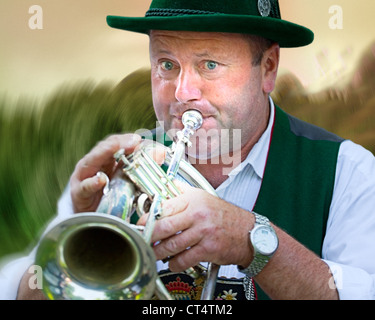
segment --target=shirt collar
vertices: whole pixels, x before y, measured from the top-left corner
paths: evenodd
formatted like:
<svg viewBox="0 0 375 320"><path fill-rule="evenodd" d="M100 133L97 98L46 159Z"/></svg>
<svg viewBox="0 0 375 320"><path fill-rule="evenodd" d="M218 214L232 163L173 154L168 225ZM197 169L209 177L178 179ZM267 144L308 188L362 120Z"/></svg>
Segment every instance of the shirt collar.
<svg viewBox="0 0 375 320"><path fill-rule="evenodd" d="M268 151L270 143L272 129L274 121L275 113L275 107L272 98L269 98L270 104L270 115L268 125L261 137L256 144L255 144L246 158L242 163L229 173L229 178L236 176L240 172L249 164L254 170L258 177L262 179L263 177L265 166L268 154Z"/></svg>

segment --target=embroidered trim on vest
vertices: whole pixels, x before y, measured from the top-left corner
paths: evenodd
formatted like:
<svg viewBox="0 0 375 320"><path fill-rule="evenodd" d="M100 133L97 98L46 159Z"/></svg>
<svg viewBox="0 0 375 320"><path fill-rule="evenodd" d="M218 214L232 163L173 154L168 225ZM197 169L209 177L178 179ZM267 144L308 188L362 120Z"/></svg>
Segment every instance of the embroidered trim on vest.
<svg viewBox="0 0 375 320"><path fill-rule="evenodd" d="M201 300L201 296L205 281L204 275L197 278L195 278L185 273L175 273L168 270L159 271L160 278L171 295L176 300ZM213 299L216 300L246 300L243 284L243 279L235 279L221 278L221 277L217 279L215 291ZM251 280L251 284L253 291L252 301L256 299L254 281Z"/></svg>

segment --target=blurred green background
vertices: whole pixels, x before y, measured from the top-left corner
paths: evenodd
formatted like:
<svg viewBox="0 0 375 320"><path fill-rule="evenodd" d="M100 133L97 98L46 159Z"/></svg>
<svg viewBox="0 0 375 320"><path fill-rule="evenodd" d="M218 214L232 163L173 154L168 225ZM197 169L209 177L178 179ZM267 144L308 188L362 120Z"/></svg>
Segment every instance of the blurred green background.
<svg viewBox="0 0 375 320"><path fill-rule="evenodd" d="M74 83L60 87L41 105L38 101L20 99L15 102L8 102L6 98L0 99L0 144L1 148L0 161L0 258L12 253L24 250L36 241L41 229L56 212L57 200L66 186L77 161L97 143L111 133L133 132L138 129L155 127L155 119L151 101L149 71L141 70L126 78L116 86L108 83L96 84L90 81Z"/></svg>
<svg viewBox="0 0 375 320"><path fill-rule="evenodd" d="M35 244L43 227L55 214L58 199L67 184L76 162L100 140L112 133L132 132L141 128L155 128L156 120L152 106L149 70L138 70L127 77L118 84L83 81L69 83L58 88L43 102L27 98L10 101L6 96L0 98L0 143L1 147L0 162L0 258L13 253L20 252ZM302 119L323 127L341 136L352 140L375 152L375 45L371 45L364 52L350 80L340 85L310 94L293 74L287 73L280 76L272 96L277 104L285 110Z"/></svg>

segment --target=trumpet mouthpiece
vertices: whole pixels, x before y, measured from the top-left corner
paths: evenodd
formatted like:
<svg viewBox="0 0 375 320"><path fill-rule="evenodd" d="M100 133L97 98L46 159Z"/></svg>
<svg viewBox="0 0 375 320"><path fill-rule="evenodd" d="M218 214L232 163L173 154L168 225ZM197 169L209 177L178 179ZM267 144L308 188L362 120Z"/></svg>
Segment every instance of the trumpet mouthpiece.
<svg viewBox="0 0 375 320"><path fill-rule="evenodd" d="M203 120L202 114L199 111L195 110L187 110L182 116L182 122L185 127L189 127L194 130L197 130L202 126Z"/></svg>

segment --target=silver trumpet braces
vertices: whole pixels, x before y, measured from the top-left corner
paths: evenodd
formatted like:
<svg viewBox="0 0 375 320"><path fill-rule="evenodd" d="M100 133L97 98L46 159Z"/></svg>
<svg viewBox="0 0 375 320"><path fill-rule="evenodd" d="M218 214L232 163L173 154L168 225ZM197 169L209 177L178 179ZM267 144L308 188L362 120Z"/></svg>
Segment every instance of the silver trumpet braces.
<svg viewBox="0 0 375 320"><path fill-rule="evenodd" d="M172 149L166 148L166 155L163 166L167 168L166 172L153 159L149 154L155 149L152 144L142 143L139 149L126 157L123 150L119 150L114 156L118 163L122 162L122 168L117 171L104 189L104 194L96 212L76 214L50 229L42 238L37 251L36 262L43 270L44 284L43 289L46 296L51 299L125 299L130 300L151 299L154 294L160 299L173 299L158 276L156 268L156 259L151 244L151 239L156 219L162 218L162 201L178 196L180 192L173 182L175 178L182 180L195 187L202 188L213 195L217 196L215 191L199 172L183 159L186 146L191 146L190 137L202 126L202 115L197 110L188 110L182 115L183 130L177 133L177 140L173 145ZM203 300L209 300L213 298L219 266L209 262L207 269L200 265L190 268L186 272L195 277L204 275L206 279L201 298ZM131 221L135 213L138 217L148 212L149 214L145 227L136 226Z"/></svg>

